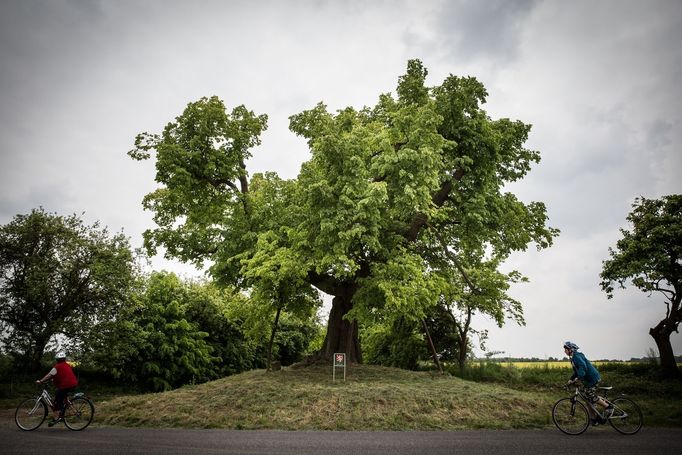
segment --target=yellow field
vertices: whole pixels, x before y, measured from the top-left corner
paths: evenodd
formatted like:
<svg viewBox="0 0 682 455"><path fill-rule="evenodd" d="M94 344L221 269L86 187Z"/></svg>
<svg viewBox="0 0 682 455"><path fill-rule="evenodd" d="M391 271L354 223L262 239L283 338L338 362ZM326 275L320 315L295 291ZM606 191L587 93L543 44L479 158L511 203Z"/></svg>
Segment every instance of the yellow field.
<svg viewBox="0 0 682 455"><path fill-rule="evenodd" d="M569 361L541 361L535 362L527 361L525 362L500 362L500 366L519 368L571 368L571 365ZM608 363L619 363L617 362L604 362L596 361L591 363L595 365L600 365Z"/></svg>

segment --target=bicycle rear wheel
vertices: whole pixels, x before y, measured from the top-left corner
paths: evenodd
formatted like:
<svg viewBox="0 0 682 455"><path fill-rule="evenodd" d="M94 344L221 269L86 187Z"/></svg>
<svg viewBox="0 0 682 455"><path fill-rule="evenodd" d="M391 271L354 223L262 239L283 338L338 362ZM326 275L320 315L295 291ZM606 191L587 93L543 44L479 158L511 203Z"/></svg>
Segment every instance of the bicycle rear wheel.
<svg viewBox="0 0 682 455"><path fill-rule="evenodd" d="M64 412L64 423L70 430L79 431L85 429L91 422L94 416L94 406L90 400L84 397L77 397L72 399L70 403L66 408Z"/></svg>
<svg viewBox="0 0 682 455"><path fill-rule="evenodd" d="M638 405L631 400L626 398L619 398L612 401L614 412L608 420L612 427L619 432L623 434L630 435L637 433L641 429L643 422L643 418L642 413Z"/></svg>
<svg viewBox="0 0 682 455"><path fill-rule="evenodd" d="M48 414L48 410L46 405L41 399L29 398L20 403L15 412L15 420L16 424L21 430L30 431L37 429L44 421Z"/></svg>
<svg viewBox="0 0 682 455"><path fill-rule="evenodd" d="M585 406L580 402L571 398L565 398L556 402L552 410L552 419L557 428L563 432L570 435L579 435L586 431L589 426L589 415Z"/></svg>

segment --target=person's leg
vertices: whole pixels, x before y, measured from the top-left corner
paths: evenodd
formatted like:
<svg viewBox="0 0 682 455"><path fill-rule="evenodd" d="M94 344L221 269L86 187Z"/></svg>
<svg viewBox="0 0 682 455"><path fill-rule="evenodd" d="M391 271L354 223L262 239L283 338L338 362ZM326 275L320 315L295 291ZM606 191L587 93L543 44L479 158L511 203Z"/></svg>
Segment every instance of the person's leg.
<svg viewBox="0 0 682 455"><path fill-rule="evenodd" d="M596 385L591 387L585 387L585 395L589 402L593 406L587 406L589 415L591 420L593 424L599 420L599 417L592 408L599 399L596 392Z"/></svg>
<svg viewBox="0 0 682 455"><path fill-rule="evenodd" d="M63 414L64 404L65 399L67 395L68 390L64 389L57 389L55 397L55 419L61 418Z"/></svg>

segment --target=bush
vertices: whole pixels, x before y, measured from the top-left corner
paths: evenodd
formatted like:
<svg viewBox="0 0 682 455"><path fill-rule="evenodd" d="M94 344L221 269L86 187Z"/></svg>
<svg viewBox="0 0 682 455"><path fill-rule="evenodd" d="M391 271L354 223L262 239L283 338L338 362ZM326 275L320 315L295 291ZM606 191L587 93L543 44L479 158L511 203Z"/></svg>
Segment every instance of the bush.
<svg viewBox="0 0 682 455"><path fill-rule="evenodd" d="M411 370L419 370L419 360L428 357L425 340L412 323L403 319L399 319L389 326L379 325L367 330L363 339L365 361L370 364L401 368Z"/></svg>

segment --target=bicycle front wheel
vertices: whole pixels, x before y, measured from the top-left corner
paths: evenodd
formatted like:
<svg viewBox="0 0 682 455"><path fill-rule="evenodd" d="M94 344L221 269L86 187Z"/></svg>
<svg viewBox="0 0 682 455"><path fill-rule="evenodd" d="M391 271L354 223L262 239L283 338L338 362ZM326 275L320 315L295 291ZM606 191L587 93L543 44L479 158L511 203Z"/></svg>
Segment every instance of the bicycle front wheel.
<svg viewBox="0 0 682 455"><path fill-rule="evenodd" d="M557 428L568 435L579 435L586 431L589 426L589 415L585 406L580 402L571 398L565 398L556 402L552 410L552 419Z"/></svg>
<svg viewBox="0 0 682 455"><path fill-rule="evenodd" d="M17 408L15 412L15 420L16 424L21 430L30 431L37 429L43 422L47 416L48 412L47 406L41 399L30 398L23 401Z"/></svg>
<svg viewBox="0 0 682 455"><path fill-rule="evenodd" d="M641 428L643 424L643 418L642 413L638 405L631 400L626 398L619 398L612 401L614 412L608 420L612 427L619 432L623 434L630 435L637 433Z"/></svg>
<svg viewBox="0 0 682 455"><path fill-rule="evenodd" d="M78 397L71 400L70 404L66 408L64 412L64 423L70 430L79 431L85 429L91 422L94 416L94 406L89 399L82 397Z"/></svg>

